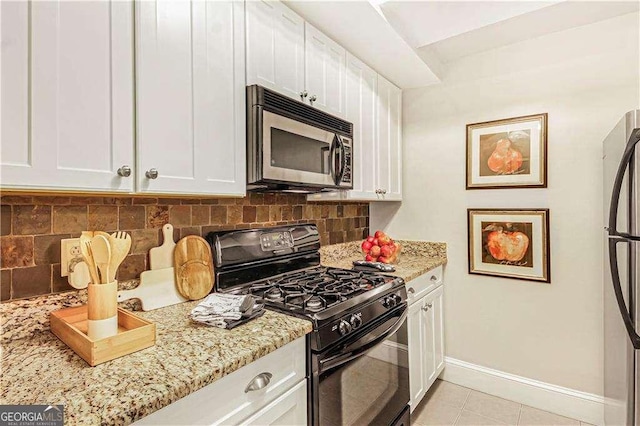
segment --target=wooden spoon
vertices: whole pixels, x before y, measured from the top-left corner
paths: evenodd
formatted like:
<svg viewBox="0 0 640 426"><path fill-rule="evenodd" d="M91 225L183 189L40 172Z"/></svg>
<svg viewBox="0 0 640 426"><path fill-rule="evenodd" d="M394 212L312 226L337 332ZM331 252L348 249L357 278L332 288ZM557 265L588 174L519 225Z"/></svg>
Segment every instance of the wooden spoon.
<svg viewBox="0 0 640 426"><path fill-rule="evenodd" d="M105 284L111 282L111 278L109 273L111 257L111 251L109 241L102 235L95 235L91 241L90 249L97 267L100 275L101 283Z"/></svg>
<svg viewBox="0 0 640 426"><path fill-rule="evenodd" d="M80 237L80 244L81 252L85 262L88 267L91 280L94 284L99 284L100 282L95 263L92 253L90 249L90 244L93 237L93 232L87 231L83 231Z"/></svg>
<svg viewBox="0 0 640 426"><path fill-rule="evenodd" d="M116 279L116 273L120 265L130 251L132 240L129 234L125 232L119 231L109 235L109 241L111 252L111 259L109 267L109 275L112 279Z"/></svg>

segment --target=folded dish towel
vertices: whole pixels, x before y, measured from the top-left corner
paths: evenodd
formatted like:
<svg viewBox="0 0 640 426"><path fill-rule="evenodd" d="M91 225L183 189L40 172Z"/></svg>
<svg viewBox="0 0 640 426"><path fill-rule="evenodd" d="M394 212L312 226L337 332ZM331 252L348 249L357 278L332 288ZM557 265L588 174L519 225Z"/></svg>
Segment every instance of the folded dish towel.
<svg viewBox="0 0 640 426"><path fill-rule="evenodd" d="M238 321L250 316L255 318L256 310L263 310L263 305L255 305L254 298L250 295L235 295L220 293L213 293L208 296L192 310L190 316L195 321L222 328L230 328L229 324L237 325Z"/></svg>

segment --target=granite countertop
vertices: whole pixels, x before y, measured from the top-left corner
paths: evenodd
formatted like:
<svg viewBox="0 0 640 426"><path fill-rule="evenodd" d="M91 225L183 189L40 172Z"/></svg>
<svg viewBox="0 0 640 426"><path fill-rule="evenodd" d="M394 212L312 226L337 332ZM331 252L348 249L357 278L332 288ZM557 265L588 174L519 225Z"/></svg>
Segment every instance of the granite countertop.
<svg viewBox="0 0 640 426"><path fill-rule="evenodd" d="M140 316L155 323L157 330L156 345L92 368L48 330L35 331L27 338L12 339L3 343L0 404L65 404L65 424L129 424L203 387L302 336L311 331L313 325L308 321L269 311L259 318L232 330L224 330L191 322L187 315L199 302L188 302L148 312L135 312Z"/></svg>
<svg viewBox="0 0 640 426"><path fill-rule="evenodd" d="M65 404L65 424L129 424L199 389L304 335L313 329L309 321L270 311L255 320L231 330L224 330L191 322L187 315L199 302L188 302L147 312L135 312L139 316L157 324L156 345L94 367L90 366L49 331L49 312L86 303L86 289L30 299L10 301L0 304L1 347L2 365L0 404ZM394 274L408 281L446 262L446 244L414 241L398 241L403 247ZM362 260L359 241L322 247L320 251L322 265L351 269L353 260ZM139 311L139 302L126 302L121 307ZM120 289L132 288L138 284L134 281L120 283Z"/></svg>
<svg viewBox="0 0 640 426"><path fill-rule="evenodd" d="M395 265L396 271L388 274L401 277L407 282L447 262L446 249L446 243L440 243L417 241L396 240L402 247L401 252ZM361 241L331 245L320 248L321 258L321 263L326 266L345 268L351 269L353 260L365 260L360 248Z"/></svg>

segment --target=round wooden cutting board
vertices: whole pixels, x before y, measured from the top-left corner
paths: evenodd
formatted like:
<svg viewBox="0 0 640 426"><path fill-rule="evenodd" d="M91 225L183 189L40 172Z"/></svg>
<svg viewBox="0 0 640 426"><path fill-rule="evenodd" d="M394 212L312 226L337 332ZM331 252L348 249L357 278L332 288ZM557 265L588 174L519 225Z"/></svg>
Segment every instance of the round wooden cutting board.
<svg viewBox="0 0 640 426"><path fill-rule="evenodd" d="M176 283L177 290L182 296L190 300L198 300L208 295L211 291L213 287L213 269L211 249L209 244L202 238L198 236L187 236L180 240L175 247L174 256Z"/></svg>

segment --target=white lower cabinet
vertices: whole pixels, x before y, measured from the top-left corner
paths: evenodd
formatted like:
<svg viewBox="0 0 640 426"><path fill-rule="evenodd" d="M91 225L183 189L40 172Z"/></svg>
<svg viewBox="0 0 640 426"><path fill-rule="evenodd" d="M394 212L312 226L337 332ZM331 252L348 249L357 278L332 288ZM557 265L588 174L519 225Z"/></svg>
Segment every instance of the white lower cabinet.
<svg viewBox="0 0 640 426"><path fill-rule="evenodd" d="M410 398L411 412L416 407L442 371L444 367L443 304L443 286L440 285L424 296L414 300L410 307L407 321L410 381ZM407 282L407 287L415 286L415 282Z"/></svg>
<svg viewBox="0 0 640 426"><path fill-rule="evenodd" d="M233 425L237 424L276 425L303 425L307 423L306 339L302 337L251 363L205 387L137 421L135 425Z"/></svg>

